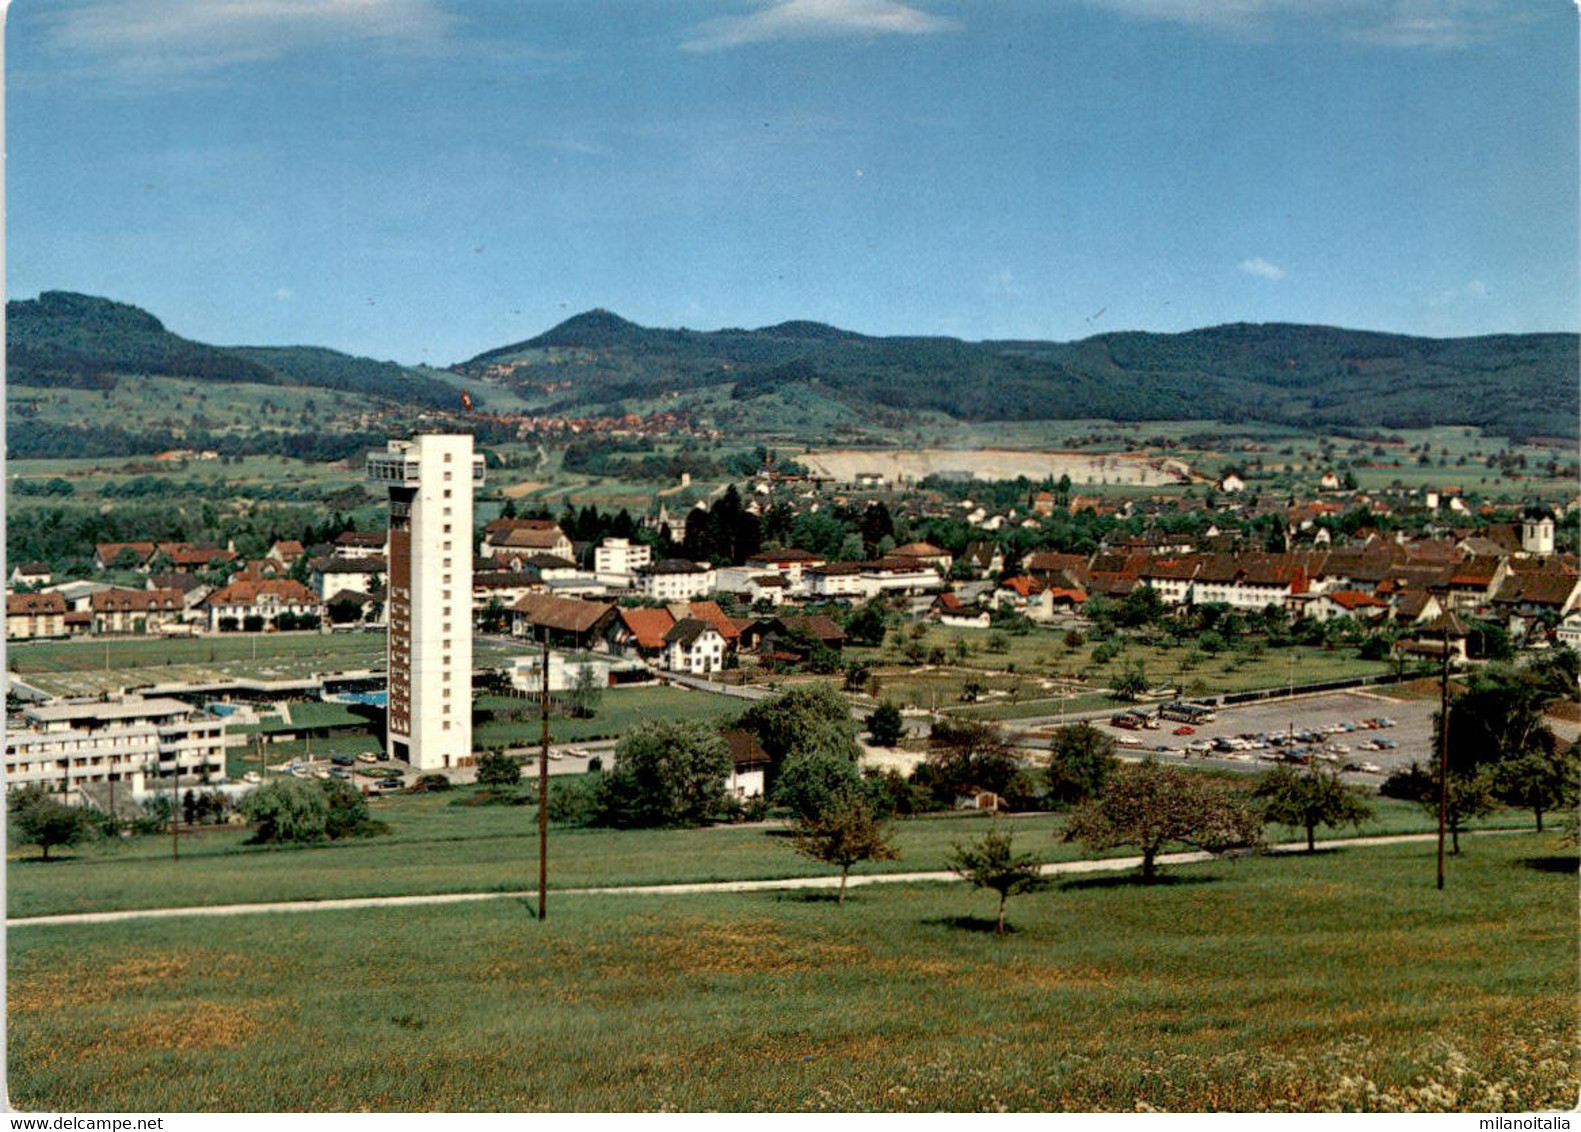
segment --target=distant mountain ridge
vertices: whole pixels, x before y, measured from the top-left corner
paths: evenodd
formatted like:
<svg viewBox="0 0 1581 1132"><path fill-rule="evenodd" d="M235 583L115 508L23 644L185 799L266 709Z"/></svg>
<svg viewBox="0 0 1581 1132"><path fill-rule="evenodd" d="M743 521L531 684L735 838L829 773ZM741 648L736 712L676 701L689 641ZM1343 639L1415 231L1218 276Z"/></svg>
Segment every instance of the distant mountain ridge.
<svg viewBox="0 0 1581 1132"><path fill-rule="evenodd" d="M1367 429L1470 423L1507 436L1577 436L1581 422L1581 335L1545 333L1437 339L1294 324L1231 324L1179 333L1113 332L1071 342L1012 340L973 342L944 337L874 337L803 319L755 329L649 329L604 309L581 313L532 338L491 350L449 368L472 384L478 405L502 384L544 410L594 415L673 394L722 390L736 402L756 401L774 421L788 398L816 395L840 418L903 420L921 410L973 421L1107 418L1126 421L1208 419ZM99 387L142 376L304 386L396 404L449 407L458 403L455 385L413 368L315 347L214 346L173 335L155 316L134 306L71 292L51 291L6 303L8 380L15 386Z"/></svg>
<svg viewBox="0 0 1581 1132"><path fill-rule="evenodd" d="M456 391L446 383L393 362L351 356L322 347L221 347L188 340L168 331L159 319L135 306L71 292L47 291L34 300L13 300L6 303L7 378L11 384L27 386L97 387L140 376L178 377L202 382L313 386L345 393L429 406L450 406L456 402Z"/></svg>
<svg viewBox="0 0 1581 1132"><path fill-rule="evenodd" d="M1581 336L1563 332L1438 339L1303 324L1231 324L1178 333L1113 332L1071 342L1011 340L972 342L943 337L871 337L815 322L791 321L753 330L690 331L645 328L603 309L574 316L538 336L482 353L450 368L455 372L560 392L557 408L587 410L673 393L730 385L732 398L747 400L793 389L811 389L860 413L871 408L938 411L965 420L1110 418L1124 420L1212 418L1357 428L1404 428L1453 423L1476 424L1509 435L1578 435Z"/></svg>

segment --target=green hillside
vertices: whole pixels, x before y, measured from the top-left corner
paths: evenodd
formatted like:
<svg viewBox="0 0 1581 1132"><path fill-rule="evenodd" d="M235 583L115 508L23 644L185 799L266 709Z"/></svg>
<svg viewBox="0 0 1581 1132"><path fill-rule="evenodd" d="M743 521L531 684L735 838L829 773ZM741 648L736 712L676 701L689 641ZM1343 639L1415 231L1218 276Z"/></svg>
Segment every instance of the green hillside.
<svg viewBox="0 0 1581 1132"><path fill-rule="evenodd" d="M347 355L321 347L220 347L187 340L168 331L156 317L136 307L92 296L51 290L35 299L7 302L6 345L9 383L20 386L113 389L123 380L156 377L182 378L200 382L311 387L412 405L448 407L457 403L456 389L406 366Z"/></svg>
<svg viewBox="0 0 1581 1132"><path fill-rule="evenodd" d="M529 394L549 396L559 408L585 411L677 392L727 386L738 403L795 390L811 391L864 414L887 410L940 412L965 421L1107 418L1121 420L1217 419L1345 428L1406 428L1465 422L1510 435L1577 435L1578 336L1569 333L1434 339L1292 324L1228 325L1179 334L1114 333L1068 343L1025 341L968 342L949 338L869 337L810 322L789 322L761 329L706 332L644 328L603 310L577 316L541 335L479 355L452 368L461 375L487 375Z"/></svg>

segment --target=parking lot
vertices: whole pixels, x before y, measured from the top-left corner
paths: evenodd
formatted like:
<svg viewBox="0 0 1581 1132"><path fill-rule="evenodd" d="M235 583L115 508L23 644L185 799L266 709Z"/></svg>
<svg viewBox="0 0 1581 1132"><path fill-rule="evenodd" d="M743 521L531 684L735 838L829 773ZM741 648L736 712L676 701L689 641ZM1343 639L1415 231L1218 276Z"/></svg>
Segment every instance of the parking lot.
<svg viewBox="0 0 1581 1132"><path fill-rule="evenodd" d="M1238 758L1226 758L1222 752L1205 755L1186 751L1190 742L1248 735L1270 738L1308 731L1318 731L1339 723L1357 724L1357 730L1323 735L1320 742L1297 744L1302 749L1325 750L1339 760L1330 765L1367 762L1380 767L1380 773L1347 772L1346 779L1376 785L1391 771L1415 761L1425 761L1432 751L1432 717L1437 705L1433 701L1395 700L1371 693L1343 692L1274 700L1218 709L1214 722L1194 725L1191 735L1174 735L1181 722L1160 719L1158 729L1125 730L1100 720L1095 725L1121 743L1120 755L1140 756L1145 750L1162 758L1187 758L1191 761L1242 771L1262 771L1275 764L1270 756L1285 748L1273 747L1236 752ZM1361 728L1364 718L1390 718L1396 725L1380 729ZM1361 744L1384 739L1396 745L1390 750L1363 750Z"/></svg>

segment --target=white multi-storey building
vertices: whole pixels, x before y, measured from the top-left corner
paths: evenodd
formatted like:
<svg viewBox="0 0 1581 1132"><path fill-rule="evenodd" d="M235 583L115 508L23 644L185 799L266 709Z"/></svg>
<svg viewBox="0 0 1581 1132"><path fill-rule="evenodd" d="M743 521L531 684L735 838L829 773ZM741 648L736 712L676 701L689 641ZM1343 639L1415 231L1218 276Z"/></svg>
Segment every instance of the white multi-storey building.
<svg viewBox="0 0 1581 1132"><path fill-rule="evenodd" d="M390 511L388 546L388 749L391 756L423 770L463 765L471 761L472 575L473 491L484 478L484 458L474 454L471 434L419 432L409 440L391 440L385 451L368 454L367 480L388 490Z"/></svg>
<svg viewBox="0 0 1581 1132"><path fill-rule="evenodd" d="M619 584L629 585L636 570L651 563L652 546L634 542L624 538L607 537L594 552L594 572L600 579Z"/></svg>
<svg viewBox="0 0 1581 1132"><path fill-rule="evenodd" d="M717 580L715 570L706 564L681 560L671 559L643 566L636 571L636 588L640 594L662 601L688 601L713 592Z"/></svg>
<svg viewBox="0 0 1581 1132"><path fill-rule="evenodd" d="M135 793L141 792L144 779L177 774L185 778L221 777L225 771L225 737L223 720L199 712L187 703L168 698L130 698L115 702L32 706L22 709L23 727L6 729L5 772L8 789L38 783L71 796L85 783L127 783Z"/></svg>

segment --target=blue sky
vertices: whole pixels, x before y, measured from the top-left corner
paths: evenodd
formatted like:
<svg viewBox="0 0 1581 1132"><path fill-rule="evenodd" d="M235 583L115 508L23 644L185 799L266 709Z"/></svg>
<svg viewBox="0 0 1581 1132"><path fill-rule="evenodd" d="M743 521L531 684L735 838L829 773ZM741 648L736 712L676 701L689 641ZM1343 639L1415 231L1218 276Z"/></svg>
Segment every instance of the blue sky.
<svg viewBox="0 0 1581 1132"><path fill-rule="evenodd" d="M154 0L72 3L15 0L6 23L8 297L66 288L138 304L187 337L228 344L312 343L405 362L454 363L598 305L645 324L706 329L812 318L868 333L1071 339L1110 329L1180 330L1232 321L1301 321L1443 336L1578 328L1578 38L1576 6L1563 0L764 0L464 3L459 0Z"/></svg>

